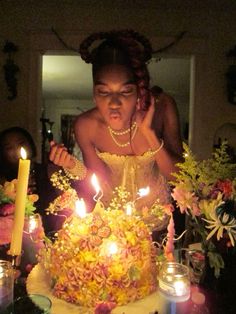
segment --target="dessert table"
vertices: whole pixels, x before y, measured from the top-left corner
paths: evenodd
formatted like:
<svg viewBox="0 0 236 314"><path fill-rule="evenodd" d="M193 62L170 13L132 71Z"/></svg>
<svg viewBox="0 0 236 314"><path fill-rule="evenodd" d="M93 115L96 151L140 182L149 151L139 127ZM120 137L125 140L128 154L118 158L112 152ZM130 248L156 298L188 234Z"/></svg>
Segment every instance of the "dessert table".
<svg viewBox="0 0 236 314"><path fill-rule="evenodd" d="M94 312L87 309L83 309L53 297L50 290L41 279L37 279L40 272L36 267L30 273L27 278L23 277L19 278L16 282L14 292L14 297L16 301L20 297L24 297L28 295L28 293L41 293L51 299L52 303L52 308L50 314L62 314L66 313L89 314ZM212 287L212 281L203 286L200 286L200 291L204 293L206 297L206 301L210 314L236 314L236 301L235 294L236 286L235 272L230 272L232 276L233 285L228 284L223 279L223 287L219 291ZM165 312L160 306L158 293L154 293L143 300L141 300L129 305L115 308L112 312L112 314L130 314L134 313L149 314L168 314L172 313L179 314L190 314L190 309L192 305L191 299L185 302L177 303L173 313L169 306ZM24 313L25 305L20 308L14 313ZM153 309L149 310L149 306L143 304L143 302L148 304L149 302ZM5 314L11 314L14 312L8 312ZM33 283L32 281L37 280L37 283Z"/></svg>

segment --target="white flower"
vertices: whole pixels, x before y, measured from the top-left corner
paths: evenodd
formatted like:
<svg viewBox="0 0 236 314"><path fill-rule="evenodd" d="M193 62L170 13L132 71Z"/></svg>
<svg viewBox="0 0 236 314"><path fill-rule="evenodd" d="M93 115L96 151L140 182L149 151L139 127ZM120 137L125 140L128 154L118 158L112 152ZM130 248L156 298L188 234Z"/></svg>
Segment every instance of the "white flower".
<svg viewBox="0 0 236 314"><path fill-rule="evenodd" d="M228 213L224 213L221 217L218 214L217 216L216 209L209 214L212 219L211 220L202 218L205 222L206 221L209 225L206 226L207 229L212 229L210 233L208 234L207 239L208 241L217 231L217 240L219 241L223 236L224 229L228 234L232 245L233 246L234 246L236 239L236 219L233 217L230 218L230 216Z"/></svg>

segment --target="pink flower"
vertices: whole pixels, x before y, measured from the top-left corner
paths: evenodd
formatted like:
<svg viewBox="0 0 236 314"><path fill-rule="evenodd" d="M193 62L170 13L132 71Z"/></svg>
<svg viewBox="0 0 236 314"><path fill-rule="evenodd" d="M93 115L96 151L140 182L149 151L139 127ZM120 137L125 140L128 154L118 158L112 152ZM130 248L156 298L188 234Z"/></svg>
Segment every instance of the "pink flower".
<svg viewBox="0 0 236 314"><path fill-rule="evenodd" d="M201 212L201 211L198 205L198 202L196 202L192 204L192 209L191 207L192 211L193 216L200 216Z"/></svg>
<svg viewBox="0 0 236 314"><path fill-rule="evenodd" d="M12 230L13 226L13 216L11 215L7 215L9 216L1 217L0 218L0 245L2 245L10 243L11 239Z"/></svg>
<svg viewBox="0 0 236 314"><path fill-rule="evenodd" d="M171 215L174 210L174 206L171 204L164 204L163 206L166 213L166 214Z"/></svg>
<svg viewBox="0 0 236 314"><path fill-rule="evenodd" d="M195 192L190 192L186 189L183 187L175 187L173 190L172 194L171 194L174 199L177 203L181 212L181 213L185 213L189 209L194 216L199 216L200 214L200 210L198 204L198 197L193 193Z"/></svg>
<svg viewBox="0 0 236 314"><path fill-rule="evenodd" d="M189 203L191 202L193 193L192 193L188 191L183 188L177 187L176 186L173 190L172 194L171 194L175 201L177 202L180 209L181 213L185 213L189 207Z"/></svg>
<svg viewBox="0 0 236 314"><path fill-rule="evenodd" d="M9 204L5 204L1 206L0 207L0 215L3 216L7 216L13 214L14 212L15 205L11 203L7 203Z"/></svg>
<svg viewBox="0 0 236 314"><path fill-rule="evenodd" d="M96 306L94 314L110 314L113 308L114 309L116 305L114 302L101 302L103 303L98 303Z"/></svg>

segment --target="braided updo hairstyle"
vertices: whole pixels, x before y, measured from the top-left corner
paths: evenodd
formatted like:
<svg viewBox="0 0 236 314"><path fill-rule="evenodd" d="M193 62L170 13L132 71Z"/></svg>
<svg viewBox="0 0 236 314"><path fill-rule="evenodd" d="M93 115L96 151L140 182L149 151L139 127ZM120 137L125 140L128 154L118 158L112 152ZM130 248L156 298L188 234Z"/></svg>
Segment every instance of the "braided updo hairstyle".
<svg viewBox="0 0 236 314"><path fill-rule="evenodd" d="M146 110L150 104L150 97L149 84L150 78L146 63L151 58L152 52L152 48L148 39L133 30L121 30L119 31L101 32L95 33L86 38L80 45L79 51L83 60L87 63L91 63L92 65L93 77L104 65L114 64L125 65L130 69L134 76L135 81L138 87L138 92L141 109ZM91 48L95 41L100 41L100 44L96 48Z"/></svg>

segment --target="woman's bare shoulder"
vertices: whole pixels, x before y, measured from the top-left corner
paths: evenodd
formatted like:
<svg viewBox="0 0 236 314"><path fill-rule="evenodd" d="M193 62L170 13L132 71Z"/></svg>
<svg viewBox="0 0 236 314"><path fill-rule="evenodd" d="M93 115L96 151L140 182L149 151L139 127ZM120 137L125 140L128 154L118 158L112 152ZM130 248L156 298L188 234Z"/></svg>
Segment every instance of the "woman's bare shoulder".
<svg viewBox="0 0 236 314"><path fill-rule="evenodd" d="M94 108L80 114L76 119L74 125L76 130L78 127L79 129L88 128L92 123L94 127L95 126L98 120L98 113L96 108Z"/></svg>

